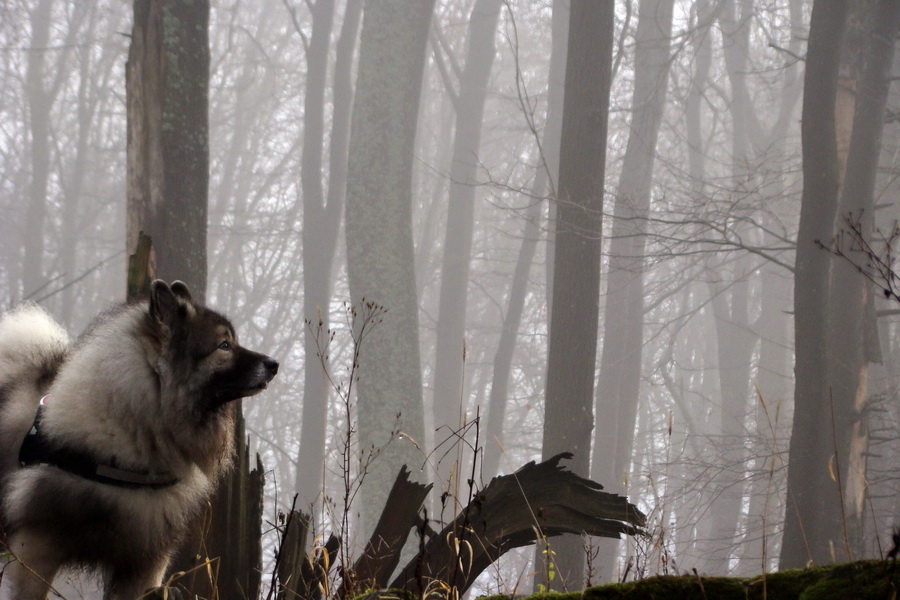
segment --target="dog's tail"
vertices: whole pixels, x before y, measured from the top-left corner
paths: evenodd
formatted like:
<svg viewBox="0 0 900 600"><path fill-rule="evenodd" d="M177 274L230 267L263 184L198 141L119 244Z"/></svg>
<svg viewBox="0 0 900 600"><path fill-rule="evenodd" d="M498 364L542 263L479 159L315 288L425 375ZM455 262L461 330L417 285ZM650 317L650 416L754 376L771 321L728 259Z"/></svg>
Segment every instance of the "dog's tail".
<svg viewBox="0 0 900 600"><path fill-rule="evenodd" d="M0 482L9 471L17 466L19 447L34 419L40 399L46 391L67 354L71 342L68 334L46 311L34 304L25 304L0 316Z"/></svg>
<svg viewBox="0 0 900 600"><path fill-rule="evenodd" d="M35 304L24 304L0 317L0 389L8 390L10 386L17 387L29 385L41 392L52 379L67 353L71 342L68 333L43 309Z"/></svg>

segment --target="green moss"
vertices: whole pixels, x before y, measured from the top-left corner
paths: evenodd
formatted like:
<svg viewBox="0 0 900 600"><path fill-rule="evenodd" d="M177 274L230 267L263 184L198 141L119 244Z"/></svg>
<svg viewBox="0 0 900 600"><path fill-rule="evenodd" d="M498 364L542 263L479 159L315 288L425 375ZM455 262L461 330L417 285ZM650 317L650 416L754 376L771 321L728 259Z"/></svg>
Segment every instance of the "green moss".
<svg viewBox="0 0 900 600"><path fill-rule="evenodd" d="M597 586L580 593L531 595L528 600L746 600L897 600L900 587L900 569L894 561L878 561L874 560L803 569L789 570L763 575L748 579L742 578L684 576L659 576L632 582ZM483 600L508 600L509 596L488 596Z"/></svg>
<svg viewBox="0 0 900 600"><path fill-rule="evenodd" d="M805 569L793 569L757 576L749 581L748 592L748 598L771 599L787 598L798 599L803 591L824 577L829 568L825 567L813 567Z"/></svg>
<svg viewBox="0 0 900 600"><path fill-rule="evenodd" d="M900 586L900 573L894 561L866 561L839 565L829 570L816 582L805 590L800 596L799 600L836 600L848 598L873 599L883 599L888 600L897 597L897 591Z"/></svg>
<svg viewBox="0 0 900 600"><path fill-rule="evenodd" d="M682 576L657 576L633 582L600 586L586 590L583 597L587 600L689 600L706 598L724 600L745 600L747 585L745 581L737 578Z"/></svg>

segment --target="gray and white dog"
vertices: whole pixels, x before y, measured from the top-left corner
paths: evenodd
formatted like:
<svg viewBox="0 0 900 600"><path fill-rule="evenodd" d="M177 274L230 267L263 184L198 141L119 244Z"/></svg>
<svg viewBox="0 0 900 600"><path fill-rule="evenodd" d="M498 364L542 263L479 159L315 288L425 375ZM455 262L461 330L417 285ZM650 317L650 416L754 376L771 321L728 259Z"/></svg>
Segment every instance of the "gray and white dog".
<svg viewBox="0 0 900 600"><path fill-rule="evenodd" d="M148 302L122 306L100 316L76 342L40 307L25 304L0 318L0 538L13 558L5 567L0 595L18 600L45 599L54 576L62 568L85 568L100 575L108 600L133 600L149 589L160 585L170 559L186 529L233 460L234 400L254 395L266 388L279 367L273 358L242 348L227 318L195 302L184 283L154 281Z"/></svg>

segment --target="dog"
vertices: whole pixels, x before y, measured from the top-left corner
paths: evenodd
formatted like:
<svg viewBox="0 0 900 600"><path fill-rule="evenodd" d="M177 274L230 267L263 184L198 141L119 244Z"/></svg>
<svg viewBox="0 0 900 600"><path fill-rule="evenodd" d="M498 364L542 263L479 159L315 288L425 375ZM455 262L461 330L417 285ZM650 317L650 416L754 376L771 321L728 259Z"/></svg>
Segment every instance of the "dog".
<svg viewBox="0 0 900 600"><path fill-rule="evenodd" d="M235 400L262 392L278 371L278 361L240 346L231 323L220 314L195 302L184 282L168 283L153 281L148 302L120 306L98 317L75 343L47 313L35 305L24 305L0 318L0 522L11 559L3 574L2 590L17 600L44 599L59 569L85 568L101 576L106 600L133 600L161 583L170 560L190 524L232 462Z"/></svg>

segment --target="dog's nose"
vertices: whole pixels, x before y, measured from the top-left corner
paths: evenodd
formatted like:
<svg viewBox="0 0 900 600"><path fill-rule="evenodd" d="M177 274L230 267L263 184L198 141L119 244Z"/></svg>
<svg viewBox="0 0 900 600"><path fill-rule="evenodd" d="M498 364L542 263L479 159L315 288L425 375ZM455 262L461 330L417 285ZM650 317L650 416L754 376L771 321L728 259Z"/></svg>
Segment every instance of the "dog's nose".
<svg viewBox="0 0 900 600"><path fill-rule="evenodd" d="M274 377L278 371L279 365L278 361L272 358L268 357L262 362L268 373L270 378Z"/></svg>

